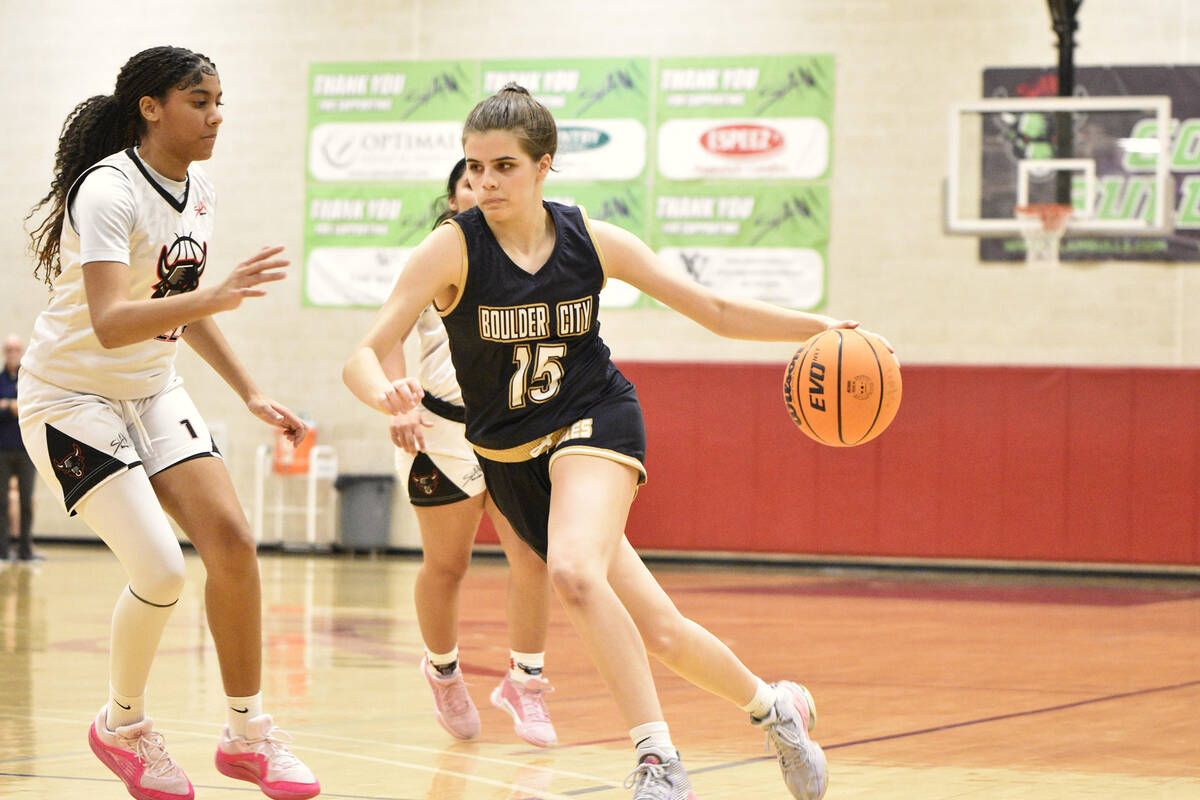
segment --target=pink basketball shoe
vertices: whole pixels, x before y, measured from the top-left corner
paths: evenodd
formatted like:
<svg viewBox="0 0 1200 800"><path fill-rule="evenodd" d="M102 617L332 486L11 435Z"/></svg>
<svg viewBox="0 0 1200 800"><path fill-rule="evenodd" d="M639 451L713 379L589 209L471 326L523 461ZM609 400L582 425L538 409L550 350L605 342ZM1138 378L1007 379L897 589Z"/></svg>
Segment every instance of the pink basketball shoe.
<svg viewBox="0 0 1200 800"><path fill-rule="evenodd" d="M422 658L420 668L433 693L437 721L445 730L458 739L471 739L479 734L481 727L480 719L476 708L468 693L461 669L457 667L450 677L438 676L431 667L427 656Z"/></svg>
<svg viewBox="0 0 1200 800"><path fill-rule="evenodd" d="M192 800L194 792L189 780L167 752L162 735L154 730L150 717L130 725L120 726L114 731L107 730L107 707L103 707L91 725L88 737L89 745L99 760L123 781L130 795L138 800Z"/></svg>
<svg viewBox="0 0 1200 800"><path fill-rule="evenodd" d="M227 724L223 728L215 757L216 769L226 776L255 783L272 800L305 800L320 794L320 785L311 770L300 761L287 747L288 735L274 726L270 716L266 714L247 720L246 736L233 736Z"/></svg>
<svg viewBox="0 0 1200 800"><path fill-rule="evenodd" d="M548 747L557 744L556 732L551 722L544 695L552 689L547 681L537 676L530 676L521 684L506 675L490 695L492 705L509 713L514 718L514 729L519 737L536 746Z"/></svg>

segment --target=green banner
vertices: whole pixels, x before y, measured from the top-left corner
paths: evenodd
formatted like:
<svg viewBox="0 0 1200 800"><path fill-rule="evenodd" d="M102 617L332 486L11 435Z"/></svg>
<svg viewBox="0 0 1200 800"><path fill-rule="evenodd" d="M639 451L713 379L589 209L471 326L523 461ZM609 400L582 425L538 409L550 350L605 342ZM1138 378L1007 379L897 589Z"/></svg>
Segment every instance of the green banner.
<svg viewBox="0 0 1200 800"><path fill-rule="evenodd" d="M758 299L795 308L815 308L824 301L825 267L828 242L829 187L818 184L724 183L658 182L652 218L654 247L663 261L701 283L727 295Z"/></svg>
<svg viewBox="0 0 1200 800"><path fill-rule="evenodd" d="M304 304L322 307L372 307L381 304L412 249L429 230L451 166L462 156L461 127L473 104L512 81L525 87L556 116L559 148L543 193L547 199L584 206L592 219L610 222L643 237L669 265L720 291L808 309L823 303L827 254L834 59L826 54L682 58L523 59L464 62L447 61L318 63L310 66L304 289ZM631 287L612 281L601 298L605 306L634 307L650 302Z"/></svg>

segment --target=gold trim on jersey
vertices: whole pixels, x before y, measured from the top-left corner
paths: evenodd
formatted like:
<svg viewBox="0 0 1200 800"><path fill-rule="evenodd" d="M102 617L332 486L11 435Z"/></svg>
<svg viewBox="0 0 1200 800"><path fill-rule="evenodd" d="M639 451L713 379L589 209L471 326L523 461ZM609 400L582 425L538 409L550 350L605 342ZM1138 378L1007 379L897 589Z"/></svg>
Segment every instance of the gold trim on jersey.
<svg viewBox="0 0 1200 800"><path fill-rule="evenodd" d="M573 423L529 442L513 447L498 450L487 448L472 444L473 449L480 455L492 461L504 463L517 463L530 460L539 456L551 449L569 433L574 425L579 423Z"/></svg>
<svg viewBox="0 0 1200 800"><path fill-rule="evenodd" d="M638 485L646 484L648 477L644 465L636 459L627 455L614 450L583 445L571 445L556 452L551 456L548 469L552 467L555 460L564 455L580 454L603 458L634 468L639 474Z"/></svg>
<svg viewBox="0 0 1200 800"><path fill-rule="evenodd" d="M592 418L585 418L531 441L514 447L497 450L471 444L476 453L489 460L502 463L520 463L534 459L551 450L564 440L585 439L591 436ZM647 482L647 472L642 462L635 458L611 449L580 444L572 444L554 453L550 460L550 465L560 456L566 454L584 454L608 459L634 468L639 474L639 485Z"/></svg>
<svg viewBox="0 0 1200 800"><path fill-rule="evenodd" d="M606 286L609 275L609 273L603 252L590 225L590 219L584 207L581 205L577 206L581 214L582 219L587 230L602 269L603 279L601 289Z"/></svg>
<svg viewBox="0 0 1200 800"><path fill-rule="evenodd" d="M439 309L435 301L433 305L434 309L439 316L444 317L451 313L457 306L464 294L469 265L468 250L464 232L459 224L452 219L447 219L440 224L445 225L451 225L458 234L462 255L462 261L460 269L460 277L455 298L445 310Z"/></svg>

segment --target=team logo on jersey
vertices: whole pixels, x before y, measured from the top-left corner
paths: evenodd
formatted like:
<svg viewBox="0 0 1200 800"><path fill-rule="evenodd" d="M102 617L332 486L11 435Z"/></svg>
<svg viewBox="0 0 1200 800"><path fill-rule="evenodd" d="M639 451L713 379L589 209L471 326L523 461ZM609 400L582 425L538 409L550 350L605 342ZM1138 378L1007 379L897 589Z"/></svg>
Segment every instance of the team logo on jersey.
<svg viewBox="0 0 1200 800"><path fill-rule="evenodd" d="M54 467L59 471L68 474L75 479L79 479L83 477L85 466L85 459L82 451L78 443L72 443L72 451L61 459L57 460L53 460Z"/></svg>
<svg viewBox="0 0 1200 800"><path fill-rule="evenodd" d="M426 496L430 496L434 494L438 488L440 475L436 468L429 475L423 475L413 472L410 477L416 489Z"/></svg>
<svg viewBox="0 0 1200 800"><path fill-rule="evenodd" d="M110 476L127 467L125 462L74 438L48 424L45 427L47 453L54 470L54 474L63 492L64 503L68 511L74 514L73 507L77 501Z"/></svg>
<svg viewBox="0 0 1200 800"><path fill-rule="evenodd" d="M198 216L204 216L207 212L207 207L203 200L197 200L197 201L194 207L194 213Z"/></svg>
<svg viewBox="0 0 1200 800"><path fill-rule="evenodd" d="M157 274L160 280L154 286L153 299L191 292L197 288L206 263L206 243L199 243L189 236L181 235L169 247L163 246L160 252L157 265Z"/></svg>

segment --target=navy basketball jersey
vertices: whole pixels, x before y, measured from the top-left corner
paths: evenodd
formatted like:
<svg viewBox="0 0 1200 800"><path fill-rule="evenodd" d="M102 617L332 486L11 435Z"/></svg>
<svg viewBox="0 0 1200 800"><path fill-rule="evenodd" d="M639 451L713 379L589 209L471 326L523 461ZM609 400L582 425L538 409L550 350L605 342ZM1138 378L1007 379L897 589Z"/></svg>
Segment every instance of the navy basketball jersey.
<svg viewBox="0 0 1200 800"><path fill-rule="evenodd" d="M452 357L467 412L466 437L473 445L493 449L514 447L547 435L586 416L589 407L602 396L632 386L611 362L609 350L600 338L597 317L599 294L606 281L605 269L590 232L583 210L547 201L543 203L554 223L556 241L547 262L533 275L519 267L504 253L477 206L446 222L460 230L465 250L463 274L455 304L441 312L450 341Z"/></svg>

